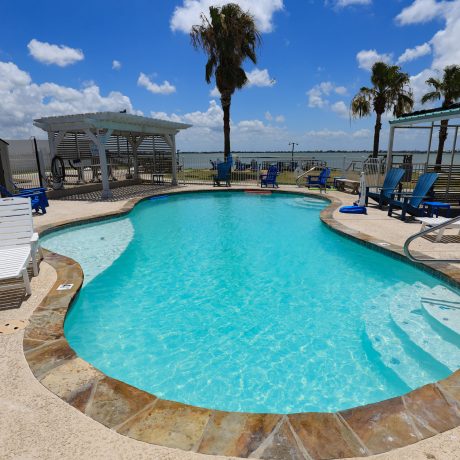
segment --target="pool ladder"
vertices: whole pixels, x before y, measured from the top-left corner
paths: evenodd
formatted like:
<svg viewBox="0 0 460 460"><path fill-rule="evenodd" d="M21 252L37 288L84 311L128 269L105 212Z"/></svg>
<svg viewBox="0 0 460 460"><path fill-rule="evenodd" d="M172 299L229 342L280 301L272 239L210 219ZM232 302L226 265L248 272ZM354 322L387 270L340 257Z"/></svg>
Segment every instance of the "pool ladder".
<svg viewBox="0 0 460 460"><path fill-rule="evenodd" d="M434 231L447 227L453 223L460 221L460 215L436 226L431 227L425 230L419 232L411 236L405 241L404 246L404 252L407 257L412 261L418 263L427 262L456 263L460 263L460 259L434 259L420 258L413 255L410 251L409 247L412 242L416 239L424 236Z"/></svg>

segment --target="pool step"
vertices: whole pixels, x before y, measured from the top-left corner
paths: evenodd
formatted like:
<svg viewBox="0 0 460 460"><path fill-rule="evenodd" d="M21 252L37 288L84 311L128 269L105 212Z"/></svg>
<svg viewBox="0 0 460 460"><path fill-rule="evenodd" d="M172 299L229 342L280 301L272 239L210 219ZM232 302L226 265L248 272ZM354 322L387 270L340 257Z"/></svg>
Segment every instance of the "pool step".
<svg viewBox="0 0 460 460"><path fill-rule="evenodd" d="M441 326L441 330L447 332L451 340L457 341L460 346L460 297L454 292L446 288L440 286L433 289L429 296L422 297L422 305L425 315L436 325Z"/></svg>
<svg viewBox="0 0 460 460"><path fill-rule="evenodd" d="M414 389L420 386L420 382L427 382L434 380L432 374L428 371L415 359L408 354L403 343L390 327L388 311L384 315L378 307L374 307L374 313L367 316L365 328L366 334L374 351L378 354L382 364L395 373L410 389Z"/></svg>
<svg viewBox="0 0 460 460"><path fill-rule="evenodd" d="M453 372L460 367L460 348L452 343L445 340L431 327L423 314L422 308L415 308L406 303L400 302L390 302L390 315L395 325L401 331L419 348L424 351L427 355L443 365Z"/></svg>
<svg viewBox="0 0 460 460"><path fill-rule="evenodd" d="M291 204L296 207L300 207L308 209L320 209L324 208L327 204L327 202L323 200L312 198L306 197L302 197L304 198L296 198L291 201Z"/></svg>

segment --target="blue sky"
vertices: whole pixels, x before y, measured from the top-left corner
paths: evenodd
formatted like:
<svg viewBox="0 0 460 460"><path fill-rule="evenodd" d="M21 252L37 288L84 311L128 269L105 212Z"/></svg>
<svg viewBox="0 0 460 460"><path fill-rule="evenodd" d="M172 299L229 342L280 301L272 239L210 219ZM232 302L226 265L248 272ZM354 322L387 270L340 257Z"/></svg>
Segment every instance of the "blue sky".
<svg viewBox="0 0 460 460"><path fill-rule="evenodd" d="M43 116L90 111L127 109L131 112L192 123L195 127L178 136L178 146L183 150L221 150L223 142L220 99L204 81L205 56L192 48L188 34L189 26L198 22L199 11L206 11L212 0L189 0L165 1L131 0L128 7L126 2L81 0L77 3L48 0L44 2L10 2L2 8L3 25L0 32L0 137L11 139L44 134L32 127L32 118ZM371 149L373 119L350 121L348 111L350 100L360 87L369 83L369 68L376 58L399 64L411 75L415 96L418 101L426 88L424 82L429 76L438 74L445 65L460 62L460 1L409 0L236 0L253 14L263 34L257 66L247 63L246 69L250 77L250 86L235 94L232 105L232 147L237 150L266 149L288 149L288 141L297 141L300 149ZM425 144L408 133L399 136L397 148L422 148ZM382 134L382 148L386 145L386 128Z"/></svg>

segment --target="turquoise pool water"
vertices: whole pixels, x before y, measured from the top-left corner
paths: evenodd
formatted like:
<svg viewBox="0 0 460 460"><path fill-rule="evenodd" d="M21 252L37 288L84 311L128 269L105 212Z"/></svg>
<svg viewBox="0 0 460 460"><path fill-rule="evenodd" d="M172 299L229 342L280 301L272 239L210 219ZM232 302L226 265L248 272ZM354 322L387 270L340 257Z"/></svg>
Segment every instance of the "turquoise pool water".
<svg viewBox="0 0 460 460"><path fill-rule="evenodd" d="M288 194L262 196L233 192L189 194L141 202L128 216L58 231L44 238L43 246L74 258L82 264L85 274L85 283L65 322L65 334L70 344L80 356L109 375L164 398L210 408L236 411L289 413L301 411L333 411L380 400L404 393L415 387L447 376L460 361L458 352L446 363L412 340L416 327L399 314L415 314L423 320L423 299L427 296L457 299L457 294L423 271L362 246L331 231L319 220L319 213L327 202ZM433 329L426 329L423 336L426 341L440 340L458 351L457 343L448 342Z"/></svg>

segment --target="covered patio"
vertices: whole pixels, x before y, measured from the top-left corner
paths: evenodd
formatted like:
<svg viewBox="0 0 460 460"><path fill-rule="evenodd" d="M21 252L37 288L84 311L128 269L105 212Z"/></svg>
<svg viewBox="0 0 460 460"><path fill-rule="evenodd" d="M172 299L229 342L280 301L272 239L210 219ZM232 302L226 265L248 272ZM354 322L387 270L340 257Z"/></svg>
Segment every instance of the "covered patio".
<svg viewBox="0 0 460 460"><path fill-rule="evenodd" d="M92 176L91 181L102 181L102 199L112 198L110 182L115 179L113 169L126 168L126 179L137 181L141 178L141 171L147 173L152 180L163 181L165 173L170 177L172 185L177 185L177 163L176 136L181 130L189 128L191 125L118 112L100 112L41 118L34 120L34 125L47 132L51 159L58 158L62 166L66 160L77 173L78 183L86 183L85 171L90 169ZM40 176L45 178L44 161L40 161Z"/></svg>

